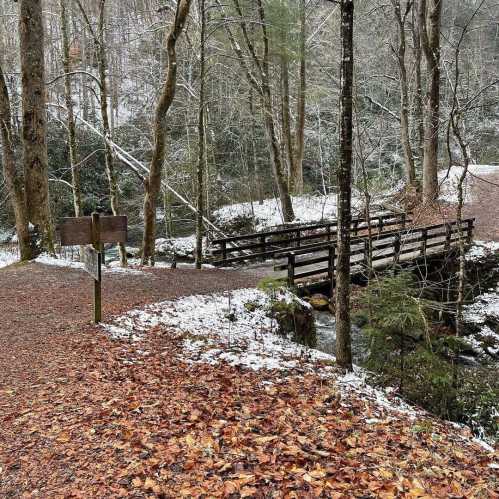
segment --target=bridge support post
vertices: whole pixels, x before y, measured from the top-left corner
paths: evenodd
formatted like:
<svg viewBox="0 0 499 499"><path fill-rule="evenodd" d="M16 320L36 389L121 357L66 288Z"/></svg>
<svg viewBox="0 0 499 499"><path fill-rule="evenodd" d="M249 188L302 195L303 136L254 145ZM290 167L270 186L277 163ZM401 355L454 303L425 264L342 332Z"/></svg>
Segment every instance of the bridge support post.
<svg viewBox="0 0 499 499"><path fill-rule="evenodd" d="M448 252L450 251L451 245L451 240L452 234L451 225L448 223L446 223L446 227L445 228L446 232L445 247L445 251Z"/></svg>
<svg viewBox="0 0 499 499"><path fill-rule="evenodd" d="M400 259L401 243L401 238L400 234L396 234L395 236L394 243L394 264L398 264Z"/></svg>
<svg viewBox="0 0 499 499"><path fill-rule="evenodd" d="M227 242L223 240L222 240L220 244L221 244L222 256L222 260L225 261L227 260Z"/></svg>
<svg viewBox="0 0 499 499"><path fill-rule="evenodd" d="M423 230L422 228L421 235L422 238L421 243L421 256L425 257L426 259L427 242L428 236L428 232L426 228L424 228Z"/></svg>
<svg viewBox="0 0 499 499"><path fill-rule="evenodd" d="M333 296L334 286L335 264L335 260L336 254L335 247L334 245L330 245L328 249L328 277L330 284L330 293L331 297Z"/></svg>
<svg viewBox="0 0 499 499"><path fill-rule="evenodd" d="M378 219L378 234L382 234L381 233L383 230L383 219L384 218L380 217Z"/></svg>
<svg viewBox="0 0 499 499"><path fill-rule="evenodd" d="M288 285L289 287L293 287L295 282L295 268L296 256L294 252L290 252L288 256L288 275L287 279Z"/></svg>
<svg viewBox="0 0 499 499"><path fill-rule="evenodd" d="M467 222L467 244L470 245L472 244L473 238L474 219L468 219Z"/></svg>
<svg viewBox="0 0 499 499"><path fill-rule="evenodd" d="M260 243L261 251L263 254L266 250L266 237L264 236L260 236ZM262 258L265 259L265 257Z"/></svg>

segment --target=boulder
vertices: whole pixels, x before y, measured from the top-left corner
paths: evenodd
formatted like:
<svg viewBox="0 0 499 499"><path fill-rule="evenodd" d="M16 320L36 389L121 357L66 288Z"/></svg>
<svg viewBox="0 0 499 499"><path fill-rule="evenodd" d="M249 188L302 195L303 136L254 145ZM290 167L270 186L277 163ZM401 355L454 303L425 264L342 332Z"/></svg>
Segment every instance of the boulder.
<svg viewBox="0 0 499 499"><path fill-rule="evenodd" d="M311 347L315 347L317 343L315 321L312 307L302 300L296 297L293 301L285 300L276 300L272 305L271 314L278 324L278 333L283 336L290 337L294 341L300 344Z"/></svg>
<svg viewBox="0 0 499 499"><path fill-rule="evenodd" d="M324 311L328 310L330 306L330 302L328 298L324 295L320 294L314 294L307 300L314 309L320 311Z"/></svg>

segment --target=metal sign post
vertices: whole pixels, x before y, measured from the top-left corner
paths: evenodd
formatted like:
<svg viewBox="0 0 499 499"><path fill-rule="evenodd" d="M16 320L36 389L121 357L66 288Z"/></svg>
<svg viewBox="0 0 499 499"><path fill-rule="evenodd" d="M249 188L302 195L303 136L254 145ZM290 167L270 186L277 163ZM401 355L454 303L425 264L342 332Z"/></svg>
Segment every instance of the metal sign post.
<svg viewBox="0 0 499 499"><path fill-rule="evenodd" d="M60 226L61 246L84 245L82 256L85 271L89 273L94 279L94 321L96 324L102 321L102 270L103 256L101 249L104 243L125 243L127 239L127 216L102 216L98 213L92 213L92 217L79 217L65 218Z"/></svg>

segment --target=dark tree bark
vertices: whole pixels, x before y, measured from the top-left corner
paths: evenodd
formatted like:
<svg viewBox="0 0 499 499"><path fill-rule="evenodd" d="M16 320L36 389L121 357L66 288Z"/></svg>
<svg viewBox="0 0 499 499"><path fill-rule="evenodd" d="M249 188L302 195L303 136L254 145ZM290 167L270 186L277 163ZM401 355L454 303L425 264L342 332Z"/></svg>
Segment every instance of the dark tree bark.
<svg viewBox="0 0 499 499"><path fill-rule="evenodd" d="M110 123L108 107L107 61L107 54L105 38L105 16L106 0L99 0L99 15L97 29L97 33L93 28L89 18L80 0L75 0L83 16L88 29L92 36L96 52L99 77L98 76L100 95L100 111L102 122L102 126L105 138L104 142L105 152L105 170L108 181L109 189L109 198L112 215L119 215L120 213L118 190L118 182L114 162L114 157L113 150L110 143L106 139L112 138L112 131ZM120 262L123 267L127 267L127 255L126 248L124 243L118 243Z"/></svg>
<svg viewBox="0 0 499 499"><path fill-rule="evenodd" d="M412 1L408 0L402 14L400 0L392 0L395 15L395 19L398 27L398 48L396 52L397 60L399 68L400 86L400 125L401 141L404 157L407 182L410 186L415 184L415 167L410 138L409 113L409 99L408 82L406 64L406 37L405 32L407 17L413 5Z"/></svg>
<svg viewBox="0 0 499 499"><path fill-rule="evenodd" d="M0 126L2 142L2 153L3 173L14 214L21 261L28 260L32 258L32 253L30 244L29 223L24 188L24 179L22 173L18 171L16 164L10 100L2 68L0 67Z"/></svg>
<svg viewBox="0 0 499 499"><path fill-rule="evenodd" d="M198 126L198 152L197 175L197 202L196 225L196 268L201 269L203 261L203 215L205 211L204 200L204 186L205 148L205 103L206 53L206 21L205 0L199 0L200 28L200 72L199 76L200 80L199 95Z"/></svg>
<svg viewBox="0 0 499 499"><path fill-rule="evenodd" d="M269 41L266 24L265 12L262 0L257 0L257 5L262 32L264 51L261 63L261 73L262 89L266 128L270 146L273 164L274 175L278 189L280 198L284 221L289 222L293 221L295 217L281 154L274 121L274 115L272 107L272 95L270 87L269 74L270 69L269 62Z"/></svg>
<svg viewBox="0 0 499 499"><path fill-rule="evenodd" d="M350 299L350 239L351 217L351 181L353 138L353 75L354 61L353 38L354 16L354 0L341 0L341 41L342 45L340 103L340 162L338 170L338 256L336 270L336 358L339 366L351 370L352 366L351 340Z"/></svg>
<svg viewBox="0 0 499 499"><path fill-rule="evenodd" d="M63 66L65 75L64 78L64 91L65 103L67 110L67 117L68 137L70 164L71 169L74 213L77 218L81 215L81 197L80 176L79 169L77 165L77 150L76 129L71 87L71 73L70 50L69 31L66 7L66 0L60 0L60 7L61 27L63 46Z"/></svg>
<svg viewBox="0 0 499 499"><path fill-rule="evenodd" d="M48 178L48 162L46 136L47 130L44 55L44 30L41 0L20 0L19 22L23 120L23 154L26 200L29 220L39 228L42 240L42 248L54 254L54 238L50 212Z"/></svg>
<svg viewBox="0 0 499 499"><path fill-rule="evenodd" d="M183 30L190 8L191 0L180 0L177 5L174 23L166 38L166 49L168 60L168 67L162 91L156 107L153 129L154 141L154 146L149 175L144 182L145 191L144 204L144 229L142 263L146 265L154 265L155 253L156 212L157 200L160 189L162 172L166 146L166 117L175 96L177 69L176 44Z"/></svg>
<svg viewBox="0 0 499 499"><path fill-rule="evenodd" d="M420 0L419 23L421 43L425 54L428 79L428 86L425 110L425 128L423 174L423 198L426 203L430 203L436 200L438 195L438 156L440 101L440 32L442 5L443 0Z"/></svg>
<svg viewBox="0 0 499 499"><path fill-rule="evenodd" d="M299 87L297 105L297 113L295 133L295 145L293 159L291 163L290 178L290 189L293 194L303 194L303 168L304 146L305 116L307 79L306 74L306 9L305 0L300 0L300 39L299 56L300 60L299 81Z"/></svg>
<svg viewBox="0 0 499 499"><path fill-rule="evenodd" d="M423 108L423 93L422 70L422 52L420 36L417 18L418 18L417 2L412 10L412 21L411 26L413 42L413 48L415 71L415 78L414 111L413 122L416 126L418 143L419 163L422 169L424 158L424 131Z"/></svg>
<svg viewBox="0 0 499 499"><path fill-rule="evenodd" d="M273 97L269 80L270 63L269 65L270 52L264 5L261 0L255 0L262 36L263 53L261 57L258 56L254 45L249 36L246 23L243 18L243 13L238 0L233 0L234 6L240 18L239 23L243 37L245 41L249 58L253 63L254 73L246 61L247 58L234 36L228 23L224 25L232 47L249 84L259 96L263 106L263 116L267 139L272 165L273 173L279 196L283 218L284 222L291 222L295 219L283 157L277 133L276 119L274 114ZM218 6L223 9L220 0L215 0Z"/></svg>

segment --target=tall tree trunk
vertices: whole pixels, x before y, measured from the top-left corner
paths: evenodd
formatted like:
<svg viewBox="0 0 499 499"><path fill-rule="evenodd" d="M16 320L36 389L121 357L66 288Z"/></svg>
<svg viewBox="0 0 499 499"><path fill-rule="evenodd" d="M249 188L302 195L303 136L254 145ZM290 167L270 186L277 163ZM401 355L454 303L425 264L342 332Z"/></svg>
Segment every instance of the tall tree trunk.
<svg viewBox="0 0 499 499"><path fill-rule="evenodd" d="M412 6L412 0L408 1L403 14L401 10L400 0L392 0L398 29L398 40L399 42L397 54L397 59L399 68L401 101L400 108L400 123L401 142L403 150L407 181L409 185L414 185L415 181L415 167L410 138L409 115L409 107L408 84L406 64L406 37L405 32L406 20Z"/></svg>
<svg viewBox="0 0 499 499"><path fill-rule="evenodd" d="M339 189L338 200L338 255L336 273L336 357L338 366L352 370L351 340L350 299L350 239L351 217L351 180L353 137L353 70L354 66L353 37L354 5L353 0L341 0L341 39L342 47L341 70L340 107L340 162L338 172L338 185Z"/></svg>
<svg viewBox="0 0 499 499"><path fill-rule="evenodd" d="M255 110L253 100L253 89L250 85L248 101L251 125L251 152L253 167L253 181L255 185L256 196L259 203L261 206L263 203L264 194L263 191L262 180L259 169L258 164L257 148L256 143Z"/></svg>
<svg viewBox="0 0 499 499"><path fill-rule="evenodd" d="M418 18L417 2L412 11L412 21L411 26L413 41L413 50L415 70L414 120L413 121L416 125L418 144L419 163L422 169L422 167L424 160L424 130L423 107L423 86L421 66L422 66L422 53L421 42L417 18Z"/></svg>
<svg viewBox="0 0 499 499"><path fill-rule="evenodd" d="M29 225L28 215L24 190L24 180L22 175L17 169L14 148L11 109L9 96L2 68L0 65L0 126L2 142L2 152L3 174L10 200L14 213L18 243L21 261L28 260L32 258L32 253L30 244Z"/></svg>
<svg viewBox="0 0 499 499"><path fill-rule="evenodd" d="M35 225L39 227L42 240L42 248L54 254L54 238L50 210L48 180L48 162L46 136L47 132L46 113L45 105L46 101L44 57L44 30L41 0L21 0L19 18L23 120L23 154L26 200L29 220Z"/></svg>
<svg viewBox="0 0 499 499"><path fill-rule="evenodd" d="M93 28L89 18L80 0L75 0L84 18L86 24L92 36L96 52L98 71L99 88L100 92L99 101L103 132L106 139L112 139L112 130L110 125L108 103L107 66L107 56L105 36L105 16L106 0L100 0L99 7L99 17L98 22L97 33ZM105 156L105 172L107 177L109 188L109 199L112 215L120 215L117 177L114 166L114 157L112 148L108 140L104 140ZM124 243L118 243L120 262L123 267L127 267L127 257L126 248Z"/></svg>
<svg viewBox="0 0 499 499"><path fill-rule="evenodd" d="M262 31L264 51L261 66L262 94L262 99L264 107L265 123L267 134L272 160L273 171L279 194L283 218L285 223L293 221L295 217L292 204L278 140L276 132L272 102L272 95L269 80L269 73L270 69L269 62L269 42L265 18L265 13L262 0L257 0L258 13Z"/></svg>
<svg viewBox="0 0 499 499"><path fill-rule="evenodd" d="M300 60L299 81L299 87L297 105L297 113L295 135L295 142L293 158L290 171L290 189L292 194L302 194L304 185L303 180L304 137L305 123L306 85L306 55L305 51L306 41L306 11L305 0L300 0L300 41L299 56Z"/></svg>
<svg viewBox="0 0 499 499"><path fill-rule="evenodd" d="M98 67L100 86L100 107L103 130L106 137L112 138L112 131L109 118L108 93L107 76L107 59L105 35L105 6L106 0L100 0L100 8L99 13L97 53L98 61ZM112 215L120 215L117 175L115 169L113 152L111 146L108 141L105 141L105 169L109 187L109 199ZM127 257L126 248L124 243L118 243L120 262L123 267L127 267Z"/></svg>
<svg viewBox="0 0 499 499"><path fill-rule="evenodd" d="M424 158L423 165L423 198L426 203L430 203L436 200L438 195L438 159L439 125L440 87L440 32L442 5L443 0L421 0L420 4L419 23L422 46L425 54L428 77L428 89L426 99L425 122Z"/></svg>
<svg viewBox="0 0 499 499"><path fill-rule="evenodd" d="M292 166L294 162L294 157L293 142L291 130L290 96L289 73L289 58L286 52L286 40L284 37L284 50L282 54L280 54L281 84L281 88L282 104L281 108L282 122L282 133L284 149L283 158L287 158L286 159L289 188L290 192L293 193L294 187L294 182L292 178Z"/></svg>
<svg viewBox="0 0 499 499"><path fill-rule="evenodd" d="M295 218L282 154L277 134L276 119L274 114L272 94L269 81L269 41L265 17L265 12L262 0L256 0L256 7L258 12L260 28L262 32L263 50L263 56L258 57L253 43L250 38L240 5L238 0L232 0L240 18L239 22L243 36L245 40L249 57L253 64L256 76L249 67L242 49L232 33L230 26L226 23L225 28L232 47L251 87L257 92L261 100L263 109L263 118L275 182L278 190L282 213L284 222L291 222ZM219 0L215 0L217 5L223 10L223 6Z"/></svg>
<svg viewBox="0 0 499 499"><path fill-rule="evenodd" d="M176 43L182 32L190 9L191 0L180 0L177 4L174 23L166 38L166 49L168 60L168 67L162 91L156 107L153 132L154 138L154 148L148 177L144 181L145 192L144 203L144 229L142 263L154 265L155 251L156 212L157 200L161 182L162 167L164 160L166 145L166 117L175 96L177 70Z"/></svg>
<svg viewBox="0 0 499 499"><path fill-rule="evenodd" d="M198 151L197 174L197 202L196 225L196 268L201 269L203 261L203 215L205 210L204 201L204 175L206 146L205 119L205 79L206 75L205 66L206 68L205 59L206 49L205 45L206 39L206 21L205 0L199 0L200 30L200 72L199 76L200 80L199 97L198 122Z"/></svg>
<svg viewBox="0 0 499 499"><path fill-rule="evenodd" d="M63 49L63 55L64 83L65 103L67 110L68 141L69 145L69 152L72 181L73 201L75 217L79 217L82 213L81 204L81 192L79 168L77 164L77 150L76 131L71 84L71 77L69 74L71 70L69 32L66 8L66 0L60 0L60 8L61 26Z"/></svg>

